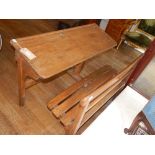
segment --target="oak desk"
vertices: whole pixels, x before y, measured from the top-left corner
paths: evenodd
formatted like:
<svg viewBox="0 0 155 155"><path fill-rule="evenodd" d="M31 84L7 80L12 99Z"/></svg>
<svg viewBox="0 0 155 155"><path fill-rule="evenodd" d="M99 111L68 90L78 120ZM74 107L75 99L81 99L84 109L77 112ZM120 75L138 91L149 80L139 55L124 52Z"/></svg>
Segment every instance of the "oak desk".
<svg viewBox="0 0 155 155"><path fill-rule="evenodd" d="M11 45L15 48L17 64L18 64L18 74L19 96L19 101L20 105L24 104L25 95L25 91L26 85L28 78L35 80L35 81L49 78L70 68L75 66L75 74L78 74L80 71L82 66L81 64L85 61L112 48L116 46L116 42L101 29L95 24L91 24L89 25L81 26L64 30L61 30L42 34L21 38L11 40Z"/></svg>

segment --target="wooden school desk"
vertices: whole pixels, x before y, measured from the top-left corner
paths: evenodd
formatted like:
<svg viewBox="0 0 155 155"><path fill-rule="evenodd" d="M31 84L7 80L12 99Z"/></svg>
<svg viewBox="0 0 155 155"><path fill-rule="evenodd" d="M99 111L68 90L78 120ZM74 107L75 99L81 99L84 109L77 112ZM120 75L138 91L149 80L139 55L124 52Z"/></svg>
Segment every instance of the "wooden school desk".
<svg viewBox="0 0 155 155"><path fill-rule="evenodd" d="M31 85L35 81L47 79L70 68L75 66L74 73L75 77L79 77L83 62L93 57L109 50L116 46L116 42L95 24L88 24L90 25L81 26L64 30L61 30L42 34L15 39L11 39L11 44L15 49L16 58L18 67L18 74L19 96L19 104L24 106L25 93L25 89ZM31 78L34 81L30 81Z"/></svg>

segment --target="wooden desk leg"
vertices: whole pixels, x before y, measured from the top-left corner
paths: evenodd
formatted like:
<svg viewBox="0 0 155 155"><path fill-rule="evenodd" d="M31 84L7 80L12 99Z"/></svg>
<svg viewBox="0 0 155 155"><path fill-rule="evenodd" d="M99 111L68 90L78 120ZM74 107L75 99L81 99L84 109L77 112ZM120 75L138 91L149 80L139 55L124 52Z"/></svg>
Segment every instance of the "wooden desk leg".
<svg viewBox="0 0 155 155"><path fill-rule="evenodd" d="M39 76L32 68L22 57L17 51L15 56L17 63L17 70L18 80L18 84L19 100L19 105L22 106L24 105L25 99L25 94L26 88L27 88L33 85L38 83L40 78Z"/></svg>
<svg viewBox="0 0 155 155"><path fill-rule="evenodd" d="M21 58L20 57L17 59L18 71L17 69L18 75L18 84L19 98L19 105L22 106L24 105L25 97L25 75L24 71L23 62Z"/></svg>
<svg viewBox="0 0 155 155"><path fill-rule="evenodd" d="M75 66L73 71L72 74L70 74L74 79L78 81L81 80L82 77L80 75L82 69L84 65L84 61L83 63L81 63Z"/></svg>

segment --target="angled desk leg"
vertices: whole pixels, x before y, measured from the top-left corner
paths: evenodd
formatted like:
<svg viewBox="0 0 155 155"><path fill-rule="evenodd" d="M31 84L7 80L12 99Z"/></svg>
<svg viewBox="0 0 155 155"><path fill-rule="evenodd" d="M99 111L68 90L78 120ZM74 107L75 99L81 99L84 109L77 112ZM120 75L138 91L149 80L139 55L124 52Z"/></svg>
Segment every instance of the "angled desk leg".
<svg viewBox="0 0 155 155"><path fill-rule="evenodd" d="M19 105L22 106L24 105L25 97L25 75L24 71L22 58L19 56L17 59L17 64L18 68L17 73L18 71L18 86L19 100Z"/></svg>
<svg viewBox="0 0 155 155"><path fill-rule="evenodd" d="M26 88L30 87L30 84L29 83L32 83L33 86L35 81L35 83L38 83L39 77L33 70L29 64L25 61L21 55L16 55L17 64L18 68L17 70L18 74L17 73L18 77L18 85L19 101L19 105L22 106L24 105L25 101L25 94ZM27 79L29 78L33 81L28 83L27 83L28 81Z"/></svg>
<svg viewBox="0 0 155 155"><path fill-rule="evenodd" d="M69 75L73 76L71 77L78 81L82 79L81 74L80 76L81 70L82 70L84 66L84 62L81 63L77 65L76 65L71 73L69 72L68 71Z"/></svg>

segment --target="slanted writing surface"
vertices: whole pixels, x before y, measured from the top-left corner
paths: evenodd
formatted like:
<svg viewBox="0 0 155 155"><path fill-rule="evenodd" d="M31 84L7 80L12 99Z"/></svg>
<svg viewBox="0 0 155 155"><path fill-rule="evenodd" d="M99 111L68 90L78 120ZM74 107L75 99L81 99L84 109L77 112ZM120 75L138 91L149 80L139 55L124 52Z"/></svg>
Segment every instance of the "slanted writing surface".
<svg viewBox="0 0 155 155"><path fill-rule="evenodd" d="M116 46L116 42L102 30L95 24L91 24L89 25L81 26L64 30L61 30L27 37L21 38L16 39L17 42L11 41L11 43L19 53L19 48L25 48L29 50L34 55L34 59L28 60L27 61L32 67L35 71L40 77L40 78L45 79L57 74L74 66L91 58L112 48Z"/></svg>

